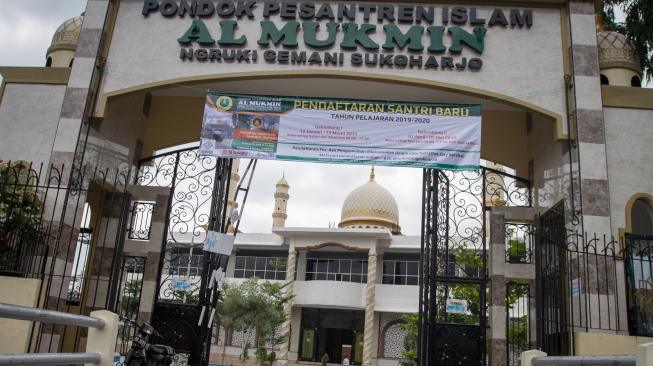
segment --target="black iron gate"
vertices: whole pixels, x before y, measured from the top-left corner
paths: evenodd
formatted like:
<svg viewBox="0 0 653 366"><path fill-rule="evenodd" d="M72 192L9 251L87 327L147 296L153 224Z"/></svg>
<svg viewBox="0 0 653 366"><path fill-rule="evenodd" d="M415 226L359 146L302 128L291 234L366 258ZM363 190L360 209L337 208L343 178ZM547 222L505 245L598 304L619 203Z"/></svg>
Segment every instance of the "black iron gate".
<svg viewBox="0 0 653 366"><path fill-rule="evenodd" d="M33 165L19 161L0 163L0 274L7 276L40 279L39 297L45 309L85 315L96 309L116 309L125 230L127 223L126 217L130 196L126 189L130 171L126 169L103 169L96 167L85 166L77 170L69 181L70 171L66 166ZM87 331L81 326L48 325L32 326L30 345L31 352L80 352L83 347Z"/></svg>
<svg viewBox="0 0 653 366"><path fill-rule="evenodd" d="M425 170L423 180L422 240L420 270L420 288L418 352L419 365L425 366L440 365L479 365L484 362L485 344L485 294L486 288L485 271L484 218L479 221L473 219L474 211L469 212L462 206L482 202L482 198L476 197L472 194L464 198L465 192L474 193L468 189L474 186L471 182L480 177L483 185L482 173L444 172L436 170ZM468 219L472 218L468 228L462 228L456 217ZM483 217L483 205L479 204L476 213ZM451 183L451 178L456 179L454 188ZM478 193L482 196L483 188ZM480 226L481 231L474 230Z"/></svg>
<svg viewBox="0 0 653 366"><path fill-rule="evenodd" d="M625 239L625 269L627 289L628 314L630 335L653 337L653 236L649 236L630 234L626 234Z"/></svg>
<svg viewBox="0 0 653 366"><path fill-rule="evenodd" d="M567 231L565 226L564 203L561 202L537 218L536 234L536 286L538 333L537 340L539 348L552 355L571 355L571 333L569 328L568 299L567 248Z"/></svg>
<svg viewBox="0 0 653 366"><path fill-rule="evenodd" d="M137 178L137 185L170 188L158 273L158 286L155 295L152 317L152 324L163 336L162 342L176 348L178 362L186 362L191 366L208 364L215 311L219 295L218 287L210 285L214 271L226 268L228 257L202 250L208 231L237 233L240 215L229 207L228 202L232 203L232 207L237 206L238 193L244 191L244 198L240 207L242 211L256 163L256 160L250 161L240 182L230 190L232 171L232 159L218 159L207 156L200 156L197 148L193 147L148 158L141 161Z"/></svg>
<svg viewBox="0 0 653 366"><path fill-rule="evenodd" d="M532 199L529 181L499 170L482 167L476 171L450 171L424 170L423 182L422 249L420 268L420 300L419 309L420 317L418 347L418 362L419 366L448 365L485 365L486 354L488 259L487 247L489 210L494 206L531 206Z"/></svg>

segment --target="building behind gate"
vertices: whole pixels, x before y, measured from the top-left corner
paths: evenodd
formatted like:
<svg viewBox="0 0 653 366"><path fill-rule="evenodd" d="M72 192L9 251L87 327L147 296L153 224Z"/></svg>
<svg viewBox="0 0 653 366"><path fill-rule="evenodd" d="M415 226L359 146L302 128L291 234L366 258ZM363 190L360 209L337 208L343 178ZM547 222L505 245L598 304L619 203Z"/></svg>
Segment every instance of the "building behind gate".
<svg viewBox="0 0 653 366"><path fill-rule="evenodd" d="M199 294L207 278L202 266L203 242L222 201L228 216L241 206L251 169L246 161L201 157L193 144L199 140L206 92L482 105L482 168L477 171L425 171L423 225L422 237L402 235L396 200L375 171L342 201L342 218L336 228L285 227L292 210L292 180L281 176L276 186L271 233L237 233L234 248L225 267L228 280L236 283L251 277L287 283L295 297L280 332L290 336L274 350L282 363L319 362L325 351L335 363L347 356L355 365L397 365L401 360L406 330L400 327L406 314L416 313L424 299L423 284L428 282L440 296L430 315L436 335L429 343L439 360L452 359L464 364L515 365L520 351L538 347L552 354L627 354L653 336L653 168L648 160L653 133L653 90L641 88L642 72L633 47L623 34L603 30L594 2L575 0L452 2L342 2L89 0L85 12L62 23L44 54L44 67L0 67L0 246L0 300L83 314L103 307L135 320L153 322L180 354L180 361L199 353L197 339L212 339L209 358L236 363L243 342L257 343L256 330L213 329L213 338L197 330ZM19 330L25 341L6 351L65 352L83 349L87 333L75 327L35 326ZM424 275L420 255L426 249L438 261L431 278ZM116 346L117 352L126 353L133 330L123 328ZM233 233L238 227L221 222L223 231Z"/></svg>

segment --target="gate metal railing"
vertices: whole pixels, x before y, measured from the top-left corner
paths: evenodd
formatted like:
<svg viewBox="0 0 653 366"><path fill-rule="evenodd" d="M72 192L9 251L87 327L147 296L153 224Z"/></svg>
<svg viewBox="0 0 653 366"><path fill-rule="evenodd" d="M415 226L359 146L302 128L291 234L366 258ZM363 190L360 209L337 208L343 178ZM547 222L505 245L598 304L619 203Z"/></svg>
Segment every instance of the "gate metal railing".
<svg viewBox="0 0 653 366"><path fill-rule="evenodd" d="M626 234L623 245L612 238L567 230L564 225L563 214L559 209L557 213L546 213L538 219L537 232L536 268L538 334L537 341L540 348L551 355L562 356L574 354L574 334L580 332L599 331L613 333L627 333L634 336L653 336L653 238Z"/></svg>
<svg viewBox="0 0 653 366"><path fill-rule="evenodd" d="M624 255L627 290L628 316L630 334L638 336L653 337L653 237L639 235L625 234L625 257Z"/></svg>
<svg viewBox="0 0 653 366"><path fill-rule="evenodd" d="M506 282L506 320L507 366L515 366L519 364L518 359L521 352L528 350L530 341L530 321L529 317L530 305L530 287L528 283L510 282Z"/></svg>
<svg viewBox="0 0 653 366"><path fill-rule="evenodd" d="M228 257L202 250L209 230L236 235L256 165L256 160L250 160L241 175L234 160L200 155L197 147L190 147L157 155L140 160L133 184L141 186L170 188L171 193L168 198L155 296L151 322L163 335L164 342L175 348L181 359L187 359L190 364L207 365L214 324L208 319L216 305L219 293L208 284L214 271L226 267Z"/></svg>
<svg viewBox="0 0 653 366"><path fill-rule="evenodd" d="M46 324L55 324L86 327L98 330L94 331L89 329L86 352L82 353L46 353L4 354L0 355L0 365L55 365L78 364L89 364L110 365L114 358L113 347L117 331L118 316L106 311L94 311L91 317L8 304L0 303L0 317L5 318L38 322Z"/></svg>
<svg viewBox="0 0 653 366"><path fill-rule="evenodd" d="M0 271L2 275L40 279L39 297L45 309L84 315L89 315L91 310L104 309L115 310L118 293L116 284L122 258L122 247L126 234L130 196L126 190L131 172L128 166L114 169L87 166L79 168L71 178L69 167L9 161L0 163ZM41 327L34 327L30 343L34 352L51 352L55 350L75 352L83 345L84 331L73 326L58 324L48 324Z"/></svg>
<svg viewBox="0 0 653 366"><path fill-rule="evenodd" d="M486 346L488 263L488 216L493 206L528 207L532 205L531 181L496 169L482 167L475 171L443 171L426 169L423 176L422 239L420 270L420 297L419 312L420 316L417 359L419 365L435 365L437 360L447 359L449 363L460 365L476 365L487 362ZM453 299L466 301L467 307L464 311L448 311L447 307L455 305Z"/></svg>
<svg viewBox="0 0 653 366"><path fill-rule="evenodd" d="M575 232L548 230L540 223L538 230L536 283L538 291L537 311L538 315L538 346L549 354L559 356L572 355L574 351L574 332L601 331L616 333L628 331L626 316L626 293L624 275L624 261L617 241L604 237L591 236Z"/></svg>

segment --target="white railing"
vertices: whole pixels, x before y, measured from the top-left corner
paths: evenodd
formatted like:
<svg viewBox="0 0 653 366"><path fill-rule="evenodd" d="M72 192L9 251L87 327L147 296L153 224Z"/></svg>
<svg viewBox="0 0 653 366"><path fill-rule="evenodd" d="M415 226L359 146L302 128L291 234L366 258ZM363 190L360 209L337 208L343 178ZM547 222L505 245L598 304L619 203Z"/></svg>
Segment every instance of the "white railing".
<svg viewBox="0 0 653 366"><path fill-rule="evenodd" d="M102 366L112 366L114 357L114 350L118 329L118 316L110 311L102 310L91 312L90 316L85 316L41 309L8 304L0 303L0 317L12 319L32 321L44 323L89 327L85 353L38 353L16 354L0 354L0 366L5 365L53 365L76 364L90 364Z"/></svg>

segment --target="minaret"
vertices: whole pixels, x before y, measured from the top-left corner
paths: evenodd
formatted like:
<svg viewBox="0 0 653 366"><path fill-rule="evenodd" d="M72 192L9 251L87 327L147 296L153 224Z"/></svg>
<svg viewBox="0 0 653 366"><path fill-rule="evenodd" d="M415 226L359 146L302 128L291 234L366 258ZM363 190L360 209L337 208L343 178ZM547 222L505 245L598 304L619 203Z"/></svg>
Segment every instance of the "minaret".
<svg viewBox="0 0 653 366"><path fill-rule="evenodd" d="M274 211L272 215L273 219L273 228L278 228L285 227L285 222L287 218L286 209L287 211L287 202L289 198L289 185L285 178L285 173L276 185L276 191L274 195L275 199L275 204Z"/></svg>

